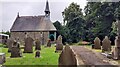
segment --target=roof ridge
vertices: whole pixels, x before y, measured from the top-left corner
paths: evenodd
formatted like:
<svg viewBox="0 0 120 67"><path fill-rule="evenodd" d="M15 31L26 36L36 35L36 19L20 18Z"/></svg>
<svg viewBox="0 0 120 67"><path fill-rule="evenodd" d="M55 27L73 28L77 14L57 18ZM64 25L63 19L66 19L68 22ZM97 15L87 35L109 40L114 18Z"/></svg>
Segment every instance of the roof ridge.
<svg viewBox="0 0 120 67"><path fill-rule="evenodd" d="M19 16L22 17L45 17L45 15L39 15L37 16Z"/></svg>

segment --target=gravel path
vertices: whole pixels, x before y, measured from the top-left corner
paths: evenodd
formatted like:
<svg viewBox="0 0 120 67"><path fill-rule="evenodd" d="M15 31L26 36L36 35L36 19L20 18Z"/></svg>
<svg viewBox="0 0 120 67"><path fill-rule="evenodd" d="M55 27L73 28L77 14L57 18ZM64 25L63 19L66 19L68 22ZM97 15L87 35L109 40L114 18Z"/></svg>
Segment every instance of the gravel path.
<svg viewBox="0 0 120 67"><path fill-rule="evenodd" d="M104 59L108 59L106 58L101 58L98 56L92 51L82 46L71 46L71 47L75 53L75 54L79 55L82 60L83 61L85 65L111 65L109 62L104 61ZM111 67L112 66L110 66L110 67Z"/></svg>

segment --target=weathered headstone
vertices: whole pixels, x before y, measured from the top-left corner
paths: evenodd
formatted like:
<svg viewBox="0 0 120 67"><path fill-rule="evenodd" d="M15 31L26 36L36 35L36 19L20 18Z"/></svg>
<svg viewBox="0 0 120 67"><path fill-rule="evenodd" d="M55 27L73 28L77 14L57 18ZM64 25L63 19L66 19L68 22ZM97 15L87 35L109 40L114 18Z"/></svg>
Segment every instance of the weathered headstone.
<svg viewBox="0 0 120 67"><path fill-rule="evenodd" d="M119 46L120 42L120 37L116 36L114 49L113 49L112 53L113 59L117 59L115 60L120 59L120 44Z"/></svg>
<svg viewBox="0 0 120 67"><path fill-rule="evenodd" d="M106 35L102 42L102 49L103 53L105 51L111 51L111 42L107 36Z"/></svg>
<svg viewBox="0 0 120 67"><path fill-rule="evenodd" d="M117 25L117 35L118 35L115 40L115 45L112 53L113 59L119 60L120 58L120 20L118 19L116 23Z"/></svg>
<svg viewBox="0 0 120 67"><path fill-rule="evenodd" d="M41 57L40 56L40 51L36 51L35 56L37 58Z"/></svg>
<svg viewBox="0 0 120 67"><path fill-rule="evenodd" d="M11 39L13 38L11 38L7 40L8 52L11 52L12 46L14 42L15 41Z"/></svg>
<svg viewBox="0 0 120 67"><path fill-rule="evenodd" d="M58 50L63 50L62 37L60 34L57 39L56 46L56 51L54 52L60 51Z"/></svg>
<svg viewBox="0 0 120 67"><path fill-rule="evenodd" d="M37 39L35 42L35 50L41 50L41 42Z"/></svg>
<svg viewBox="0 0 120 67"><path fill-rule="evenodd" d="M31 37L27 37L26 39L25 37L25 42L24 53L33 53L33 39Z"/></svg>
<svg viewBox="0 0 120 67"><path fill-rule="evenodd" d="M118 60L116 59L120 59L119 58L118 48L116 47L115 46L112 52L112 55L113 59Z"/></svg>
<svg viewBox="0 0 120 67"><path fill-rule="evenodd" d="M100 43L101 41L97 36L94 41L94 48L97 49L101 49L101 44Z"/></svg>
<svg viewBox="0 0 120 67"><path fill-rule="evenodd" d="M49 38L47 42L47 47L51 47L51 40Z"/></svg>
<svg viewBox="0 0 120 67"><path fill-rule="evenodd" d="M5 53L0 53L0 64L1 64L5 63L6 59L5 57Z"/></svg>
<svg viewBox="0 0 120 67"><path fill-rule="evenodd" d="M11 56L9 56L13 58L14 57L21 57L20 46L21 45L17 42L15 40L12 46L11 52Z"/></svg>
<svg viewBox="0 0 120 67"><path fill-rule="evenodd" d="M68 66L69 67L69 65L74 65L76 67L77 67L77 61L75 57L75 55L72 50L67 44L61 53L59 59L59 67L64 67L62 65L68 65ZM66 67L66 66L65 66L65 67Z"/></svg>

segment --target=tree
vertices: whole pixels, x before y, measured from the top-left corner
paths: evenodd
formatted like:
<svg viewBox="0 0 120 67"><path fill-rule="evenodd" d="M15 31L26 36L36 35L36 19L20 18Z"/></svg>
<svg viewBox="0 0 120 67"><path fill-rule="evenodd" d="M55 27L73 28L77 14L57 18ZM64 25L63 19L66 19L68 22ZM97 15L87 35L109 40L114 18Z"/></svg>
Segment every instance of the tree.
<svg viewBox="0 0 120 67"><path fill-rule="evenodd" d="M60 35L62 35L63 40L63 44L65 44L66 40L66 33L65 32L66 30L64 25L63 27L59 21L57 21L52 24L56 27L57 31L57 37Z"/></svg>
<svg viewBox="0 0 120 67"><path fill-rule="evenodd" d="M79 5L78 5L75 3L71 3L63 12L62 14L64 19L64 24L66 21L65 29L66 27L67 41L68 42L73 42L71 43L76 42L77 42L84 39L85 38L84 35L85 31L84 28L85 24L84 26L85 21L83 17L84 17L82 11L82 10Z"/></svg>
<svg viewBox="0 0 120 67"><path fill-rule="evenodd" d="M10 32L8 31L4 32L2 32L2 34L6 34L10 36Z"/></svg>
<svg viewBox="0 0 120 67"><path fill-rule="evenodd" d="M112 24L116 18L115 16L117 16L118 16L118 15L118 11L119 9L116 9L120 6L120 2L112 2L114 3L110 2L102 2L104 3L98 2L88 2L86 7L85 8L85 15L86 13L85 19L87 23L86 24L90 27L87 27L88 31L92 33L93 35L92 36L95 38L97 36L101 38L99 39L103 39L105 35L106 36L111 36L112 27L111 29ZM88 37L91 36L91 35L86 36ZM91 39L92 41L94 40L92 39ZM117 13L116 15L114 14ZM117 12L114 12L116 11L117 11Z"/></svg>

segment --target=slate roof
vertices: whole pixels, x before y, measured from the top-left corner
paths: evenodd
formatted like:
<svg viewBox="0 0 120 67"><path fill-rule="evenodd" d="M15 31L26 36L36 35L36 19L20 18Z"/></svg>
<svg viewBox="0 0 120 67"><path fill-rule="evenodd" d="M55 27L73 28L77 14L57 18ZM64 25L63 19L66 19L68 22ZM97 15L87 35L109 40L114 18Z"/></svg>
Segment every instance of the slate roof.
<svg viewBox="0 0 120 67"><path fill-rule="evenodd" d="M15 31L13 32L17 32L20 31L18 32L23 31L56 31L56 29L53 24L50 20L51 19L44 17L46 16L19 16L21 17L17 17L13 25L10 30L11 32Z"/></svg>

